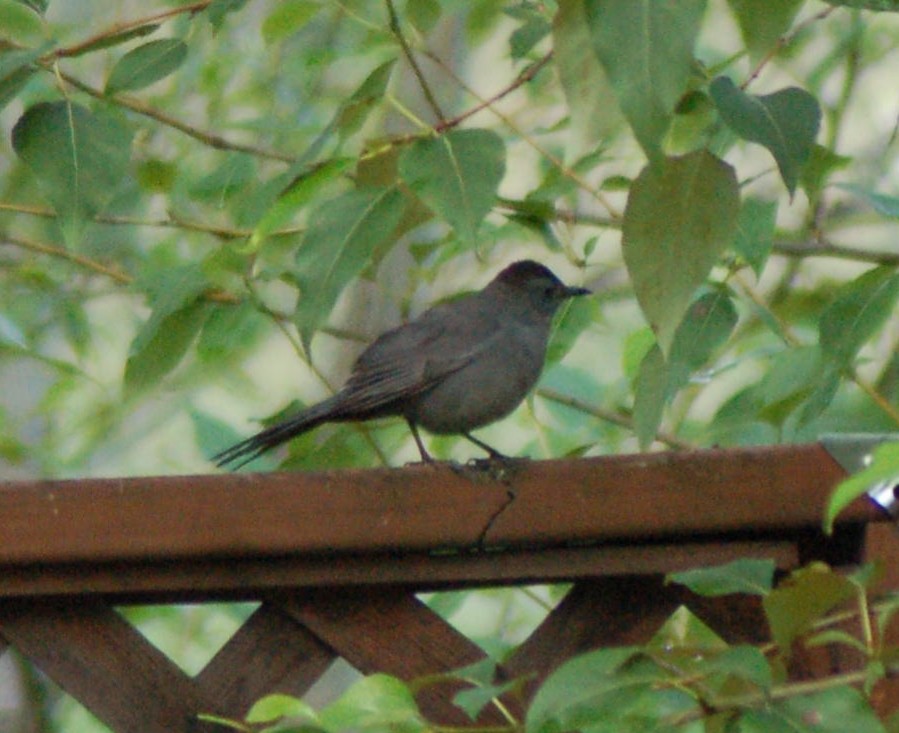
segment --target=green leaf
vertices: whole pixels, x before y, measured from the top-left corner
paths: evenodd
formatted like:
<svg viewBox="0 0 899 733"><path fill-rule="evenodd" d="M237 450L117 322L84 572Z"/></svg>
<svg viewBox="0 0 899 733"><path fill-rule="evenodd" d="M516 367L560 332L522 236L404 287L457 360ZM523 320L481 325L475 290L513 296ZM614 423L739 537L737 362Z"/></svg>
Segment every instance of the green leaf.
<svg viewBox="0 0 899 733"><path fill-rule="evenodd" d="M807 638L805 642L806 646L810 648L822 646L827 646L840 644L848 647L862 655L867 656L868 649L865 643L860 639L848 632L837 629L828 629L816 633Z"/></svg>
<svg viewBox="0 0 899 733"><path fill-rule="evenodd" d="M845 168L852 162L852 158L838 154L816 142L812 147L809 157L802 169L800 176L800 184L813 202L817 200L830 175L836 171Z"/></svg>
<svg viewBox="0 0 899 733"><path fill-rule="evenodd" d="M841 511L858 498L879 485L890 484L894 486L899 485L899 442L880 444L873 452L871 463L863 470L842 481L832 492L827 503L824 521L824 530L828 535L832 533L835 520Z"/></svg>
<svg viewBox="0 0 899 733"><path fill-rule="evenodd" d="M420 713L412 693L407 685L395 677L380 673L365 677L352 685L342 696L321 711L320 718L323 725L330 730L391 730L403 733L414 733L426 730L427 726Z"/></svg>
<svg viewBox="0 0 899 733"><path fill-rule="evenodd" d="M652 347L641 360L634 386L634 399L633 418L635 431L641 450L646 450L654 441L660 425L668 393L669 373L662 351L656 343Z"/></svg>
<svg viewBox="0 0 899 733"><path fill-rule="evenodd" d="M291 182L272 203L259 220L247 244L246 250L250 252L257 251L265 239L292 221L296 214L328 184L335 180L346 171L352 161L344 158L330 160L310 170L305 171Z"/></svg>
<svg viewBox="0 0 899 733"><path fill-rule="evenodd" d="M195 339L208 315L211 304L197 298L185 306L163 317L159 317L154 313L135 338L126 363L124 377L124 386L127 393L134 394L153 386L178 365Z"/></svg>
<svg viewBox="0 0 899 733"><path fill-rule="evenodd" d="M860 185L848 183L836 184L836 187L851 193L864 201L878 213L890 218L899 218L899 198L890 196L872 191Z"/></svg>
<svg viewBox="0 0 899 733"><path fill-rule="evenodd" d="M732 244L733 250L747 261L757 276L760 277L772 249L777 215L777 202L767 201L752 197L747 197L743 199L738 218L736 231Z"/></svg>
<svg viewBox="0 0 899 733"><path fill-rule="evenodd" d="M657 652L661 650L669 651L687 649L691 650L720 651L727 649L728 644L706 624L685 606L680 606L671 615L648 643L647 649Z"/></svg>
<svg viewBox="0 0 899 733"><path fill-rule="evenodd" d="M609 81L601 64L593 51L590 30L587 24L585 7L582 0L560 0L557 12L553 20L553 57L570 115L569 134L566 141L569 156L573 157L596 148L598 142L607 137L613 129L619 125L621 113L614 101Z"/></svg>
<svg viewBox="0 0 899 733"><path fill-rule="evenodd" d="M725 123L738 135L744 139L761 144L772 153L791 197L798 182L800 173L810 154L820 126L821 111L816 99L806 91L793 86L765 96L750 95L740 90L728 77L718 77L711 82L709 92Z"/></svg>
<svg viewBox="0 0 899 733"><path fill-rule="evenodd" d="M152 309L151 315L132 340L125 368L124 381L126 391L134 393L141 391L155 384L178 364L192 343L209 314L212 305L200 298L209 284L199 265L189 265L178 269L159 272L137 283L136 287L142 288L148 295Z"/></svg>
<svg viewBox="0 0 899 733"><path fill-rule="evenodd" d="M720 132L720 128L717 111L709 96L700 90L692 90L682 97L676 108L674 117L664 142L665 148L671 155L685 154L701 148L712 149L712 139Z"/></svg>
<svg viewBox="0 0 899 733"><path fill-rule="evenodd" d="M753 60L757 61L768 52L789 29L804 0L732 0L727 1L737 19L744 42Z"/></svg>
<svg viewBox="0 0 899 733"><path fill-rule="evenodd" d="M272 10L262 23L261 32L266 43L273 44L300 30L321 10L321 4L316 0L281 0Z"/></svg>
<svg viewBox="0 0 899 733"><path fill-rule="evenodd" d="M439 0L406 0L403 12L403 17L409 22L424 36L431 31L440 18L441 12L441 8Z"/></svg>
<svg viewBox="0 0 899 733"><path fill-rule="evenodd" d="M488 656L481 660L465 667L451 671L447 676L464 681L471 686L457 692L453 698L453 704L462 709L471 720L475 721L486 706L499 697L516 688L520 688L524 681L521 677L494 684L493 680L496 678L496 661Z"/></svg>
<svg viewBox="0 0 899 733"><path fill-rule="evenodd" d="M840 366L848 366L865 343L874 336L890 317L899 295L899 277L893 267L879 267L868 271L841 288L836 298L821 314L819 321L819 342L824 356Z"/></svg>
<svg viewBox="0 0 899 733"><path fill-rule="evenodd" d="M615 673L640 653L637 647L622 647L597 650L573 657L553 671L537 692L527 713L525 729L527 733L546 733L570 729L560 725L560 721L568 717L571 712L602 693L614 688Z"/></svg>
<svg viewBox="0 0 899 733"><path fill-rule="evenodd" d="M715 351L727 340L737 322L737 313L729 294L724 288L719 288L714 291L703 295L692 303L676 331L667 361L669 374L667 393L669 399L689 381L690 376L707 362Z"/></svg>
<svg viewBox="0 0 899 733"><path fill-rule="evenodd" d="M594 298L586 297L572 298L563 304L555 320L547 350L545 361L547 365L553 364L559 361L568 353L584 330L588 328L596 322L599 317L599 305Z"/></svg>
<svg viewBox="0 0 899 733"><path fill-rule="evenodd" d="M169 38L152 41L137 47L124 55L115 65L111 71L105 87L104 94L111 95L124 91L131 91L144 88L162 79L175 71L187 58L187 46L182 40Z"/></svg>
<svg viewBox="0 0 899 733"><path fill-rule="evenodd" d="M632 382L636 381L642 361L648 353L656 344L655 336L650 328L645 327L631 333L626 337L622 359L622 366L625 376Z"/></svg>
<svg viewBox="0 0 899 733"><path fill-rule="evenodd" d="M52 42L48 42L35 49L15 50L0 54L0 111L4 108L21 90L38 68L32 63L51 50L55 44Z"/></svg>
<svg viewBox="0 0 899 733"><path fill-rule="evenodd" d="M245 716L245 723L267 723L276 721L282 718L294 718L311 721L317 721L318 716L315 710L306 702L298 698L283 694L278 693L265 696L253 704Z"/></svg>
<svg viewBox="0 0 899 733"><path fill-rule="evenodd" d="M819 417L831 404L836 396L841 380L841 371L834 363L825 361L812 391L799 412L797 428L801 428Z"/></svg>
<svg viewBox="0 0 899 733"><path fill-rule="evenodd" d="M12 135L13 148L38 179L40 186L61 219L61 226L71 247L77 242L87 221L104 208L117 192L129 162L132 131L116 119L104 113L94 112L67 101L40 103L29 108L16 123Z"/></svg>
<svg viewBox="0 0 899 733"><path fill-rule="evenodd" d="M852 582L836 573L823 563L814 563L795 571L775 589L763 598L763 605L774 640L784 655L789 657L792 644L798 637L809 629L813 623L840 604L856 595L856 589Z"/></svg>
<svg viewBox="0 0 899 733"><path fill-rule="evenodd" d="M642 148L651 161L661 156L661 142L668 129L676 104L685 91L694 63L693 50L706 4L704 0L683 0L673 3L662 0L630 0L626 2L611 0L585 0L586 14L594 51L605 69L621 108Z"/></svg>
<svg viewBox="0 0 899 733"><path fill-rule="evenodd" d="M237 305L214 305L202 329L197 346L197 356L204 361L218 363L239 352L251 347L268 320L251 301L246 301Z"/></svg>
<svg viewBox="0 0 899 733"><path fill-rule="evenodd" d="M296 256L296 275L301 291L295 317L307 354L314 332L324 324L344 287L370 265L393 233L403 214L404 204L402 193L396 188L377 188L373 187L349 192L321 206L312 214L309 225Z"/></svg>
<svg viewBox="0 0 899 733"><path fill-rule="evenodd" d="M478 228L495 201L496 192L505 172L505 147L499 136L488 130L473 129L469 130L455 130L437 137L418 140L402 153L398 165L400 176L419 198L450 225L468 246L473 247Z"/></svg>
<svg viewBox="0 0 899 733"><path fill-rule="evenodd" d="M743 558L718 566L671 573L666 576L666 581L684 585L697 594L708 597L714 597L737 593L765 596L771 591L776 566L773 560L763 559Z"/></svg>
<svg viewBox="0 0 899 733"><path fill-rule="evenodd" d="M397 168L400 152L397 148L392 147L371 156L364 156L358 163L354 176L357 188L376 187L388 187L395 184L398 176ZM421 224L432 219L433 213L421 201L406 189L402 189L405 204L403 217L397 227L395 236L398 238L417 227Z"/></svg>
<svg viewBox="0 0 899 733"><path fill-rule="evenodd" d="M210 172L189 183L187 189L190 196L210 202L217 206L221 206L231 197L246 190L246 187L254 183L258 174L255 161L250 155L240 152L235 152L224 156L221 163Z"/></svg>
<svg viewBox="0 0 899 733"><path fill-rule="evenodd" d="M759 393L762 399L762 406L766 408L790 401L795 401L813 391L823 373L823 357L819 346L809 346L789 348L775 354L759 386Z"/></svg>
<svg viewBox="0 0 899 733"><path fill-rule="evenodd" d="M624 258L640 305L664 353L669 350L676 328L683 318L695 290L703 282L725 248L732 240L736 225L739 202L738 186L734 169L706 151L698 151L682 157L665 159L645 167L633 184L624 215L622 238Z"/></svg>
<svg viewBox="0 0 899 733"><path fill-rule="evenodd" d="M741 715L739 733L848 733L884 733L885 729L863 695L848 684L806 695L793 697L773 702L763 709L748 709Z"/></svg>
<svg viewBox="0 0 899 733"><path fill-rule="evenodd" d="M637 731L668 730L667 721L697 709L695 700L685 693L665 685L666 674L655 663L632 648L598 650L572 658L556 669L538 690L528 711L525 724L525 733L559 733L563 731L590 731L594 733L611 733L621 731Z"/></svg>
<svg viewBox="0 0 899 733"><path fill-rule="evenodd" d="M737 697L741 694L751 695L760 689L769 690L773 682L771 667L762 650L750 645L730 646L685 606L680 606L666 621L662 628L647 645L646 652L669 672L672 678L687 679L702 679L703 696L707 701L717 695Z"/></svg>
<svg viewBox="0 0 899 733"><path fill-rule="evenodd" d="M730 647L711 659L710 670L749 682L757 687L767 690L771 688L774 681L770 664L761 649L748 644Z"/></svg>
<svg viewBox="0 0 899 733"><path fill-rule="evenodd" d="M510 56L514 60L522 59L542 40L551 32L551 26L546 20L536 14L529 14L528 19L511 34L510 41Z"/></svg>
<svg viewBox="0 0 899 733"><path fill-rule="evenodd" d="M375 68L341 106L332 122L338 132L341 139L345 139L356 133L363 125L372 109L383 101L396 59L390 59Z"/></svg>
<svg viewBox="0 0 899 733"><path fill-rule="evenodd" d="M205 10L206 15L213 29L213 33L217 33L223 26L226 18L229 14L240 11L246 4L247 0L212 0Z"/></svg>
<svg viewBox="0 0 899 733"><path fill-rule="evenodd" d="M0 0L0 38L4 38L12 41L18 45L30 45L41 42L45 34L45 25L44 20L40 15L23 3L12 0Z"/></svg>

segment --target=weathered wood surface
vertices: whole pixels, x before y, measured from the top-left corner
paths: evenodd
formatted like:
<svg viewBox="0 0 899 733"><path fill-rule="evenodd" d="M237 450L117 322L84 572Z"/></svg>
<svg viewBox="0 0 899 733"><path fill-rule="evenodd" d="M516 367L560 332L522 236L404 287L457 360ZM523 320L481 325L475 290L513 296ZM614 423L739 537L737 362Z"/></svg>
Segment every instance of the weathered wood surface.
<svg viewBox="0 0 899 733"><path fill-rule="evenodd" d="M11 483L0 485L0 596L88 593L117 594L123 598L240 596L246 589L370 583L481 584L568 579L592 575L666 571L713 559L723 537L747 543L737 554L773 554L788 563L795 532L819 528L826 498L845 473L819 444L633 455L574 460L517 462L500 472L458 471L445 465L314 473L237 474ZM880 511L861 499L840 517L846 524L881 520Z"/></svg>

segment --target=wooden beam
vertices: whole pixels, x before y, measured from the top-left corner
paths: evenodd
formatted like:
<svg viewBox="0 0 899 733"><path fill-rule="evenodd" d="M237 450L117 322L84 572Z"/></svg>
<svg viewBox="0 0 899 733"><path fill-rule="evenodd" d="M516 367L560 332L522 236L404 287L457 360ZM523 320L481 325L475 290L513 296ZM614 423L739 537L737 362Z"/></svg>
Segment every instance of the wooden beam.
<svg viewBox="0 0 899 733"><path fill-rule="evenodd" d="M783 570L798 566L797 542L788 536L748 539L708 538L703 542L664 543L632 546L616 545L518 549L502 551L471 551L426 553L321 554L251 558L218 558L171 561L121 561L109 563L84 562L0 567L0 598L82 595L95 595L121 604L223 600L257 600L261 593L272 590L332 586L406 585L423 590L529 583L564 582L584 577L663 573L704 565L713 565L744 557L773 558Z"/></svg>
<svg viewBox="0 0 899 733"><path fill-rule="evenodd" d="M577 542L641 541L735 532L755 532L819 526L827 496L845 472L818 443L809 445L614 456L576 460L518 461L493 471L455 470L447 465L414 465L398 469L347 470L317 473L240 474L0 483L0 567L47 563L315 554L434 551L443 548L503 548ZM877 510L860 500L842 515L842 521L867 522L881 518Z"/></svg>

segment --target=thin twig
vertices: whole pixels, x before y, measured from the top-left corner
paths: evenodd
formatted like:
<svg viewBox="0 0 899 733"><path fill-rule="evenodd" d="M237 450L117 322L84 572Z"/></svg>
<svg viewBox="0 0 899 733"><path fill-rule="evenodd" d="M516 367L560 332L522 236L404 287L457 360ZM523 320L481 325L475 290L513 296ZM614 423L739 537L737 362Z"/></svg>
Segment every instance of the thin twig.
<svg viewBox="0 0 899 733"><path fill-rule="evenodd" d="M177 130L215 149L243 152L259 157L290 163L296 162L293 156L251 145L236 142L201 129L177 119L130 96L119 94L109 97L102 91L61 70L55 70L49 62L40 62L41 66L52 73L56 73L60 79L83 92L97 99L122 106L137 114L150 118L164 125Z"/></svg>
<svg viewBox="0 0 899 733"><path fill-rule="evenodd" d="M177 7L135 20L118 23L74 45L57 49L49 55L58 58L76 56L95 45L105 40L138 28L167 20L178 15L186 13L192 14L205 9L211 4L212 0L202 0L191 4Z"/></svg>
<svg viewBox="0 0 899 733"><path fill-rule="evenodd" d="M131 274L88 257L72 252L67 249L28 238L0 233L0 237L8 244L16 246L23 249L70 262L95 274L109 278L118 284L127 286L132 284L136 279ZM211 289L202 294L203 299L212 302L224 304L237 304L242 301L234 295L223 290Z"/></svg>
<svg viewBox="0 0 899 733"><path fill-rule="evenodd" d="M800 23L788 34L781 36L757 64L748 77L739 87L744 90L757 78L768 63L802 31L808 26L825 18L837 9L836 7L831 7L821 11Z"/></svg>
<svg viewBox="0 0 899 733"><path fill-rule="evenodd" d="M584 179L522 129L509 117L499 111L493 103L517 86L521 75L499 95L486 99L479 94L437 56L429 51L424 51L425 55L441 68L457 85L480 102L480 109L487 109L554 166L566 177L573 181L582 189L594 198L609 212L610 216L616 219L621 219L622 215L608 200L603 193ZM541 67L551 59L553 53L549 52L538 63Z"/></svg>
<svg viewBox="0 0 899 733"><path fill-rule="evenodd" d="M465 120L483 110L488 108L534 78L539 72L552 58L553 52L549 51L541 58L527 66L511 83L489 98L483 100L470 109L436 127L438 132L455 127ZM428 58L436 59L433 55L427 52Z"/></svg>
<svg viewBox="0 0 899 733"><path fill-rule="evenodd" d="M868 250L862 250L832 243L824 239L820 238L814 241L800 242L778 241L773 244L772 251L777 254L787 257L805 258L810 257L825 257L850 260L883 265L899 265L899 254L893 253Z"/></svg>
<svg viewBox="0 0 899 733"><path fill-rule="evenodd" d="M3 239L8 243L24 249L57 258L66 260L92 272L109 278L122 285L130 285L134 280L133 276L113 267L111 267L91 258L72 252L63 248L36 241L29 238L19 237L6 234L2 234Z"/></svg>
<svg viewBox="0 0 899 733"><path fill-rule="evenodd" d="M402 31L393 0L385 0L389 16L389 28L399 43L404 55L417 79L425 99L439 122L443 122L446 118L427 82L421 69L414 56Z"/></svg>
<svg viewBox="0 0 899 733"><path fill-rule="evenodd" d="M206 224L201 222L172 219L146 219L138 217L98 214L92 220L99 224L123 226L135 226L159 228L172 228L209 234L224 240L230 240L246 238L252 235L253 231L249 229L237 229ZM9 211L42 218L57 218L56 212L49 208L16 203L0 202L0 211ZM275 231L270 236L280 236L302 232L304 228L296 227L291 227Z"/></svg>
<svg viewBox="0 0 899 733"><path fill-rule="evenodd" d="M537 394L542 397L619 426L632 430L634 429L633 418L621 412L607 409L593 405L547 387L537 389ZM685 450L694 450L696 446L664 431L660 430L656 436L657 440L674 448Z"/></svg>

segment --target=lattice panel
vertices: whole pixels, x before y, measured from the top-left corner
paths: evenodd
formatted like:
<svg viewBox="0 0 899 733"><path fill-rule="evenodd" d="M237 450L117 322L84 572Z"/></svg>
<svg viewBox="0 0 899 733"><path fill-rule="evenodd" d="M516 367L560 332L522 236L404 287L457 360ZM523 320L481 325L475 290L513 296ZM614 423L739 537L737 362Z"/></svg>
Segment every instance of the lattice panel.
<svg viewBox="0 0 899 733"><path fill-rule="evenodd" d="M744 557L773 557L783 569L819 557L838 564L859 560L863 527L886 517L862 499L844 512L836 541L820 537L820 520L829 492L846 473L819 444L517 463L495 475L472 476L441 466L329 473L168 477L0 484L0 649L8 642L118 733L196 733L198 711L240 719L253 701L273 690L301 696L339 656L364 673L384 671L405 679L457 669L482 659L482 650L416 599L415 592L445 588L576 580L573 590L520 647L499 674L507 678L531 676L523 698L503 701L519 716L538 683L561 662L589 648L646 640L678 604L686 602L720 634L751 642L767 635L758 612L745 598L704 601L662 582L660 573ZM262 600L259 608L196 676L187 675L112 609L114 604ZM425 714L440 723L463 725L470 721L451 702L452 688L426 688L419 699ZM880 532L878 556L894 558L889 567L899 567L895 535ZM482 723L505 722L489 708ZM806 666L812 675L819 661L811 657ZM889 587L899 587L895 571Z"/></svg>

